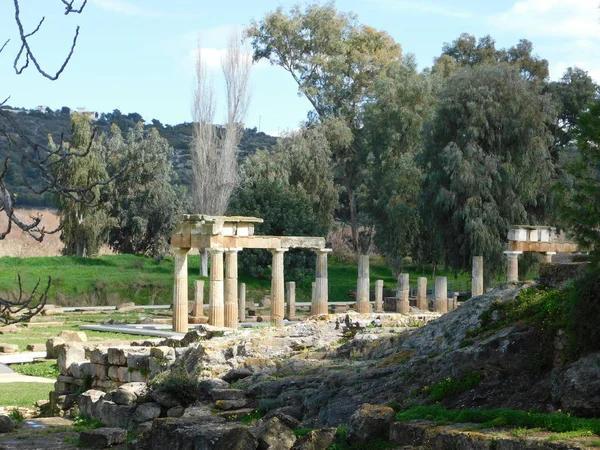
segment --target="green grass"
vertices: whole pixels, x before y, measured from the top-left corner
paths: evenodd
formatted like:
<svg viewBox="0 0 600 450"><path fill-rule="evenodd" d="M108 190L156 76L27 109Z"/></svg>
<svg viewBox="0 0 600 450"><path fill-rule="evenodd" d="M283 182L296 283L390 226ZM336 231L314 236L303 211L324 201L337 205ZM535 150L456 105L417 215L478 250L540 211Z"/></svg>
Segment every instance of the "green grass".
<svg viewBox="0 0 600 450"><path fill-rule="evenodd" d="M77 416L73 421L73 427L76 432L86 431L103 427L104 425L100 420L96 419L92 419L86 418L82 416Z"/></svg>
<svg viewBox="0 0 600 450"><path fill-rule="evenodd" d="M490 410L478 409L470 409L450 410L438 405L432 406L417 406L398 413L396 417L398 421L404 421L422 419L435 421L439 424L458 423L477 423L482 424L484 428L492 428L496 427L526 429L537 429L559 433L570 433L574 436L600 435L600 419L589 419L574 417L568 414L557 413L549 414L507 409L494 409Z"/></svg>
<svg viewBox="0 0 600 450"><path fill-rule="evenodd" d="M14 371L25 375L49 378L56 379L59 374L58 368L57 364L50 361L46 361L44 362L40 362L17 364L13 364L10 366Z"/></svg>
<svg viewBox="0 0 600 450"><path fill-rule="evenodd" d="M33 406L36 401L41 400L48 400L49 392L54 389L54 385L51 383L29 383L18 382L14 383L0 383L0 406L16 406L29 407Z"/></svg>
<svg viewBox="0 0 600 450"><path fill-rule="evenodd" d="M132 255L108 255L95 258L62 257L0 258L0 295L18 295L17 275L20 274L27 293L41 277L43 286L49 277L53 278L47 302L68 306L112 305L132 301L139 305L154 304L168 304L172 303L173 275L173 260L169 256L156 263L152 258ZM356 290L357 265L345 263L333 256L329 260L329 301L350 301L349 293ZM257 301L270 293L270 280L252 278L240 266L239 279L247 285L247 300ZM372 258L370 268L371 289L374 290L375 280L384 280L384 289L396 289L397 281L381 258ZM208 298L208 279L198 276L200 261L199 255L189 255L188 260L189 299L193 300L193 280L205 279L205 302ZM418 268L408 266L404 269L410 276L410 285L415 286L419 276L426 276L433 285L433 269L428 266ZM438 268L435 276L447 276L449 281L462 282L463 286L470 286L470 274L453 272ZM297 285L297 301L311 301L311 279Z"/></svg>
<svg viewBox="0 0 600 450"><path fill-rule="evenodd" d="M481 374L477 372L473 372L467 374L460 378L453 378L449 377L441 381L429 388L423 390L429 392L430 399L437 402L442 400L449 396L455 395L469 390L479 385L481 378Z"/></svg>

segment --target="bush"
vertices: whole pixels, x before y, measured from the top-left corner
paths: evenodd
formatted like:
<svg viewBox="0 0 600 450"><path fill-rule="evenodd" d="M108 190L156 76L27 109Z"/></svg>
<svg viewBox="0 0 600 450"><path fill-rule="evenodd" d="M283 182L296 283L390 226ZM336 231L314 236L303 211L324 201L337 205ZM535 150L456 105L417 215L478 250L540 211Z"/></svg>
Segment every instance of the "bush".
<svg viewBox="0 0 600 450"><path fill-rule="evenodd" d="M198 380L194 377L190 375L182 369L173 369L168 372L162 372L149 382L148 386L149 390L159 390L169 394L177 398L185 408L202 397L202 392L200 388Z"/></svg>
<svg viewBox="0 0 600 450"><path fill-rule="evenodd" d="M430 399L433 401L440 401L449 396L458 394L469 390L479 385L481 378L481 374L477 372L473 372L467 374L462 377L457 379L449 377L434 385L430 390Z"/></svg>

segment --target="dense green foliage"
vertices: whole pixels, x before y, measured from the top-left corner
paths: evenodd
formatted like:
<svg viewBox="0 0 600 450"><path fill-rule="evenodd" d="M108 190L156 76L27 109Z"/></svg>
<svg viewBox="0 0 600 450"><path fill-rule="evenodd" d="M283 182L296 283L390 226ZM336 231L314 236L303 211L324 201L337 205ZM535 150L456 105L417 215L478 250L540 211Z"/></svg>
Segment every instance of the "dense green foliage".
<svg viewBox="0 0 600 450"><path fill-rule="evenodd" d="M70 142L61 144L73 155L65 159L61 164L56 165L56 181L61 185L77 189L96 184L83 198L71 195L67 196L62 195L57 198L62 227L61 238L64 244L63 254L83 257L96 255L100 247L106 240L112 221L100 196L101 188L100 183L109 178L102 156L102 140L93 140L90 118L86 115L74 114L72 118L73 128ZM52 140L49 147L56 148Z"/></svg>
<svg viewBox="0 0 600 450"><path fill-rule="evenodd" d="M532 223L543 223L549 190L554 171L549 152L552 136L547 128L555 112L549 97L538 94L518 70L506 64L496 64L463 68L445 80L437 99L437 109L423 157L423 162L427 177L424 191L426 208L446 253L445 258L453 267L470 267L472 255L483 255L488 276L503 264L502 252L507 230L511 224Z"/></svg>
<svg viewBox="0 0 600 450"><path fill-rule="evenodd" d="M326 140L316 127L311 127L279 140L272 152L262 150L247 158L242 168L242 178L239 188L234 192L229 209L229 214L260 217L264 219L263 223L256 225L257 234L297 236L326 236L331 223L338 196L329 162L329 149ZM313 252L305 250L291 250L285 257L286 276L298 282L302 282L314 266L315 257ZM264 278L270 278L269 268L271 263L271 255L265 250L246 250L240 254L240 266L254 276Z"/></svg>
<svg viewBox="0 0 600 450"><path fill-rule="evenodd" d="M406 421L422 419L433 420L441 424L454 423L481 423L483 428L506 427L531 429L535 428L555 432L586 431L600 435L600 419L588 419L573 417L569 414L555 413L549 414L507 409L470 409L450 410L437 405L433 406L416 406L404 411L399 412L396 417L398 421Z"/></svg>

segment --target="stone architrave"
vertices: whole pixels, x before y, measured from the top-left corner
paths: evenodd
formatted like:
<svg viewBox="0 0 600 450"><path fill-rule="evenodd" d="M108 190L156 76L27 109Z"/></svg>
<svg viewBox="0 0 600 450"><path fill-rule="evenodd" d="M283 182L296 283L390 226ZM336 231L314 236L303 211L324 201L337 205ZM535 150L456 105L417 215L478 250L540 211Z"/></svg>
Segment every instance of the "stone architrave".
<svg viewBox="0 0 600 450"><path fill-rule="evenodd" d="M246 320L246 284L244 283L240 283L239 286L239 292L238 290L239 299L238 308L239 306L238 317L239 321L242 322Z"/></svg>
<svg viewBox="0 0 600 450"><path fill-rule="evenodd" d="M371 311L369 295L369 255L358 255L358 273L356 299L356 308L358 313L370 313Z"/></svg>
<svg viewBox="0 0 600 450"><path fill-rule="evenodd" d="M222 327L224 326L224 296L223 258L224 249L209 249L211 257L210 274L209 299L209 318L208 322L210 325Z"/></svg>
<svg viewBox="0 0 600 450"><path fill-rule="evenodd" d="M225 269L224 292L224 327L237 328L238 324L239 305L238 304L238 252L242 249L232 248L225 250Z"/></svg>
<svg viewBox="0 0 600 450"><path fill-rule="evenodd" d="M173 330L176 332L188 332L188 281L187 274L188 270L187 257L190 248L174 248L175 258L174 263L175 267L173 303Z"/></svg>
<svg viewBox="0 0 600 450"><path fill-rule="evenodd" d="M315 275L315 294L312 300L311 310L317 315L328 314L328 266L327 262L328 258L327 256L331 249L316 249L315 251L317 255Z"/></svg>
<svg viewBox="0 0 600 450"><path fill-rule="evenodd" d="M383 280L376 280L375 283L375 312L383 312L383 290L384 284Z"/></svg>
<svg viewBox="0 0 600 450"><path fill-rule="evenodd" d="M427 277L419 277L418 281L417 292L416 303L416 307L420 310L428 311L429 307L427 297Z"/></svg>
<svg viewBox="0 0 600 450"><path fill-rule="evenodd" d="M483 256L473 256L472 261L472 297L478 296L483 294L484 287L483 282Z"/></svg>
<svg viewBox="0 0 600 450"><path fill-rule="evenodd" d="M448 309L447 306L448 302L447 289L447 277L436 277L435 282L435 312L446 313Z"/></svg>
<svg viewBox="0 0 600 450"><path fill-rule="evenodd" d="M278 327L283 326L284 312L284 254L288 249L271 249L272 257L272 269L271 292L271 322L278 326Z"/></svg>
<svg viewBox="0 0 600 450"><path fill-rule="evenodd" d="M410 313L409 294L409 274L401 273L398 277L397 298L396 312L406 314Z"/></svg>
<svg viewBox="0 0 600 450"><path fill-rule="evenodd" d="M204 317L204 280L194 280L194 306L192 316L196 318Z"/></svg>
<svg viewBox="0 0 600 450"><path fill-rule="evenodd" d="M518 282L518 256L524 252L521 251L505 251L504 253L507 258L507 282Z"/></svg>
<svg viewBox="0 0 600 450"><path fill-rule="evenodd" d="M295 312L296 307L295 294L296 290L296 285L294 281L285 283L286 289L286 305L287 309L286 312L286 316L289 321L292 321L296 319Z"/></svg>

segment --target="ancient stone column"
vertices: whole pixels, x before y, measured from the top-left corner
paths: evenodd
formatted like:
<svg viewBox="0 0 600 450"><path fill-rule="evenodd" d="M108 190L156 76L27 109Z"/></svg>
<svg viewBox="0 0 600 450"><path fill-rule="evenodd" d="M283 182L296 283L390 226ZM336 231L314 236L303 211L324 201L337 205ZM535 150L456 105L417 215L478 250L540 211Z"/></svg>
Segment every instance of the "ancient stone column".
<svg viewBox="0 0 600 450"><path fill-rule="evenodd" d="M196 318L204 317L204 305L203 307L204 299L204 280L194 280L194 306L192 316Z"/></svg>
<svg viewBox="0 0 600 450"><path fill-rule="evenodd" d="M312 282L311 287L311 307L310 312L311 316L313 316L317 314L316 309L316 300L315 302L316 296L316 282Z"/></svg>
<svg viewBox="0 0 600 450"><path fill-rule="evenodd" d="M428 311L429 309L427 297L427 277L419 277L418 282L417 291L416 306L419 310L423 310Z"/></svg>
<svg viewBox="0 0 600 450"><path fill-rule="evenodd" d="M315 275L315 294L312 300L311 310L313 310L315 315L328 314L328 271L327 256L331 249L316 249L315 251L317 255Z"/></svg>
<svg viewBox="0 0 600 450"><path fill-rule="evenodd" d="M272 269L271 292L271 321L277 326L283 326L284 312L284 254L287 249L271 249L272 257Z"/></svg>
<svg viewBox="0 0 600 450"><path fill-rule="evenodd" d="M209 325L224 327L224 297L223 264L223 249L210 249L211 260L210 271L209 300Z"/></svg>
<svg viewBox="0 0 600 450"><path fill-rule="evenodd" d="M239 322L242 322L246 320L246 284L244 283L240 283L239 286L239 307L238 316Z"/></svg>
<svg viewBox="0 0 600 450"><path fill-rule="evenodd" d="M295 298L295 289L296 287L295 282L285 282L286 290L286 303L287 307L286 316L288 320L292 321L296 319L295 314L296 305Z"/></svg>
<svg viewBox="0 0 600 450"><path fill-rule="evenodd" d="M448 309L447 306L448 301L447 290L447 277L436 277L435 284L435 312L446 313Z"/></svg>
<svg viewBox="0 0 600 450"><path fill-rule="evenodd" d="M453 292L452 303L452 309L450 310L456 310L458 306L458 298L460 294L459 292Z"/></svg>
<svg viewBox="0 0 600 450"><path fill-rule="evenodd" d="M542 262L547 263L552 263L552 257L557 253L555 252L547 252L542 254Z"/></svg>
<svg viewBox="0 0 600 450"><path fill-rule="evenodd" d="M520 251L504 251L507 258L507 281L512 282L518 282L518 256L523 253Z"/></svg>
<svg viewBox="0 0 600 450"><path fill-rule="evenodd" d="M409 295L409 274L401 273L398 277L397 299L396 310L399 313L407 314L410 312Z"/></svg>
<svg viewBox="0 0 600 450"><path fill-rule="evenodd" d="M358 277L357 281L356 304L357 313L367 313L371 312L371 309L369 301L369 255L358 255Z"/></svg>
<svg viewBox="0 0 600 450"><path fill-rule="evenodd" d="M375 285L375 312L383 312L383 290L384 284L383 280L376 280Z"/></svg>
<svg viewBox="0 0 600 450"><path fill-rule="evenodd" d="M478 296L483 294L483 256L473 256L472 261L472 297Z"/></svg>
<svg viewBox="0 0 600 450"><path fill-rule="evenodd" d="M225 259L224 302L224 327L237 328L238 326L238 314L239 310L238 299L238 252L242 249L233 248L225 249Z"/></svg>
<svg viewBox="0 0 600 450"><path fill-rule="evenodd" d="M187 257L190 248L175 248L174 273L173 313L173 330L176 332L188 332L188 281L187 274L188 270Z"/></svg>

